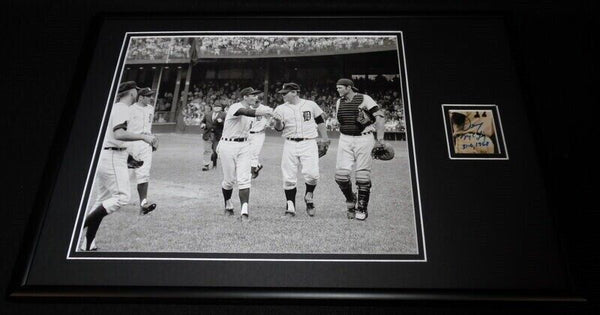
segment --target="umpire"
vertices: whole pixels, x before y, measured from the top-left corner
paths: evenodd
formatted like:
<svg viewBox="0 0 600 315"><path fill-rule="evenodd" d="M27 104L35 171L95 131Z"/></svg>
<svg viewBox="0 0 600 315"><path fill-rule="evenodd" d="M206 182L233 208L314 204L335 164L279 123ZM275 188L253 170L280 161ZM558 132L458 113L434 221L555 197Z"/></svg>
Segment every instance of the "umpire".
<svg viewBox="0 0 600 315"><path fill-rule="evenodd" d="M222 106L221 101L216 100L211 111L207 111L201 121L201 129L205 130L202 137L204 146L203 151L204 151L203 160L204 165L202 170L207 172L210 168L210 164L212 161L212 168L216 167L218 156L216 152L216 149L223 132L223 128L226 115Z"/></svg>

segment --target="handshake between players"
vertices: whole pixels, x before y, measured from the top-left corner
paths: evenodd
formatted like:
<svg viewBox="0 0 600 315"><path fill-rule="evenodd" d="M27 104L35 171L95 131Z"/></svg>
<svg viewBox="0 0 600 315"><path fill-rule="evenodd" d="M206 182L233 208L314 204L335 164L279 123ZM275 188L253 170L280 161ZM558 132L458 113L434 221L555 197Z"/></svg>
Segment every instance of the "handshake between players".
<svg viewBox="0 0 600 315"><path fill-rule="evenodd" d="M231 197L234 184L238 185L241 204L241 220L246 221L249 217L249 196L252 177L256 178L262 166L258 162L257 157L264 140L264 122L270 118L274 119L274 129L282 133L284 140L281 165L282 177L282 185L286 199L285 216L296 216L297 173L301 169L306 187L304 197L307 214L312 218L316 213L314 198L315 188L320 178L319 165L319 158L326 154L330 144L325 124L324 112L315 102L299 97L300 87L297 83L285 83L278 93L282 95L285 102L273 109L258 103L258 95L263 93L250 87L240 90L241 101L232 105L227 113L222 136L217 149L222 161L223 175L222 187L226 214L233 215L234 211ZM367 95L359 93L352 80L342 78L335 84L340 97L336 104L336 116L340 125L340 140L336 157L335 180L346 199L348 219L367 220L371 183L370 176L375 149L392 150L390 146L383 143L385 118L382 111L372 98ZM357 192L352 187L351 176L355 169Z"/></svg>

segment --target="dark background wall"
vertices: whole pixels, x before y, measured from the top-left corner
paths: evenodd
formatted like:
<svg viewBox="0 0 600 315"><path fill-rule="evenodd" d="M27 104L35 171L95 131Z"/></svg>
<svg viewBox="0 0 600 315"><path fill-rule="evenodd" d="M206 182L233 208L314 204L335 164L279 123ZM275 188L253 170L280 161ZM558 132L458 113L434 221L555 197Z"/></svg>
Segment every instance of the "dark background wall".
<svg viewBox="0 0 600 315"><path fill-rule="evenodd" d="M586 312L598 311L599 284L598 231L595 222L600 222L592 187L594 150L598 143L597 132L592 128L598 118L592 114L597 104L597 93L592 83L596 68L596 36L591 29L597 22L597 6L591 1L407 1L401 4L379 1L235 1L225 2L141 1L137 0L93 2L56 0L51 1L10 1L3 5L1 16L1 84L0 127L3 131L2 152L3 158L0 223L1 290L0 314L64 313L135 313L154 314L209 313L232 314L327 313L346 314L369 313L485 313L502 314L518 309L541 310L547 313ZM577 291L590 299L593 303L577 306L561 304L543 307L535 304L494 304L420 303L386 304L364 303L353 306L343 304L309 303L288 305L275 303L262 304L219 302L208 304L155 304L117 303L113 304L67 303L17 303L6 300L6 291L34 204L35 195L42 186L42 175L48 158L56 154L52 148L65 106L73 96L70 88L84 76L79 68L93 16L102 12L168 12L237 14L328 14L457 13L495 12L507 12L508 29L531 124L540 163L543 167L551 208Z"/></svg>

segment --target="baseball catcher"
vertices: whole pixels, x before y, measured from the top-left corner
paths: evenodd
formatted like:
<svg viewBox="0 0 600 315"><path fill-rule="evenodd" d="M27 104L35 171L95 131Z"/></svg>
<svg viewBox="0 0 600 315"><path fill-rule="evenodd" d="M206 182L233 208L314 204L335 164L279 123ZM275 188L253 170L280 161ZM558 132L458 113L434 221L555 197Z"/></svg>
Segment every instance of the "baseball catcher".
<svg viewBox="0 0 600 315"><path fill-rule="evenodd" d="M368 216L368 205L370 197L372 162L374 158L391 158L388 154L377 153L376 157L372 154L375 147L378 151L387 146L383 141L385 131L384 127L385 121L384 114L379 105L368 95L359 93L352 80L343 78L336 82L336 89L340 97L336 103L336 115L340 128L340 138L337 150L335 180L346 200L347 219L365 220ZM353 190L351 179L353 171L355 176L357 191Z"/></svg>

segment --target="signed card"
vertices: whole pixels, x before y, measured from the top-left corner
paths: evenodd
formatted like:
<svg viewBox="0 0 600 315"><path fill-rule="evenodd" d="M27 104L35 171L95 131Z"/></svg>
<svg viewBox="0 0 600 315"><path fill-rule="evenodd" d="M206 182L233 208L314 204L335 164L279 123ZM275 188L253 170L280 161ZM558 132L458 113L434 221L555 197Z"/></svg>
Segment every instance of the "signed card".
<svg viewBox="0 0 600 315"><path fill-rule="evenodd" d="M442 104L446 134L448 141L448 150L450 159L508 159L508 155L502 129L498 108L496 105L474 105L452 104Z"/></svg>

